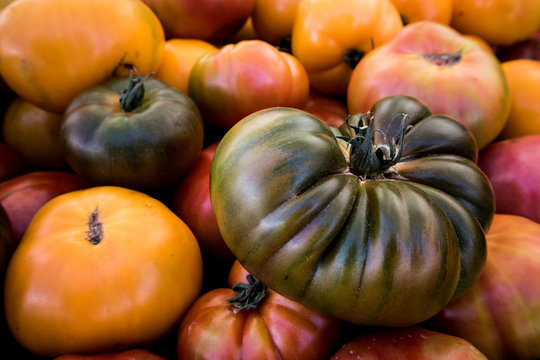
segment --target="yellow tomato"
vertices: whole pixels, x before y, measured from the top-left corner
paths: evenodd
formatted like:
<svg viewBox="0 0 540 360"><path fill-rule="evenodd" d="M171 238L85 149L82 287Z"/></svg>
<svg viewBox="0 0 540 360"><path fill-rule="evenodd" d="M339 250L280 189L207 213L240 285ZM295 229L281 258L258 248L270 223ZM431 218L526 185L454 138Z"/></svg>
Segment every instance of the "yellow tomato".
<svg viewBox="0 0 540 360"><path fill-rule="evenodd" d="M527 135L540 134L540 61L529 59L517 59L508 61L502 63L502 67L508 83L511 99L511 105L509 117L499 137L504 139Z"/></svg>
<svg viewBox="0 0 540 360"><path fill-rule="evenodd" d="M7 322L11 331L20 344L33 353L50 357L68 353L94 353L118 350L154 342L173 330L187 309L200 293L202 281L202 263L200 249L194 236L186 224L162 203L143 193L119 187L104 186L66 193L50 200L36 213L9 263L5 280L5 307Z"/></svg>
<svg viewBox="0 0 540 360"><path fill-rule="evenodd" d="M62 113L73 98L84 89L102 82L113 75L128 75L127 65L136 67L140 73L145 74L156 70L161 60L165 40L162 26L149 7L139 0L100 0L84 1L62 0L17 0L8 5L0 14L0 74L5 81L19 96L45 110L53 112Z"/></svg>
<svg viewBox="0 0 540 360"><path fill-rule="evenodd" d="M399 13L390 0L344 0L337 2L333 0L302 0L298 6L292 32L292 53L304 66L308 72L310 83L316 90L324 93L345 94L353 69L364 54L392 39L403 27Z"/></svg>
<svg viewBox="0 0 540 360"><path fill-rule="evenodd" d="M195 39L188 39L174 38L166 41L164 48L163 59L154 76L154 77L166 83L187 94L188 88L189 75L192 68L198 59L205 54L217 50L217 47L210 43L203 40Z"/></svg>
<svg viewBox="0 0 540 360"><path fill-rule="evenodd" d="M447 25L450 23L452 15L452 4L453 0L391 0L398 10L406 23L410 23L425 20L429 20L441 23Z"/></svg>
<svg viewBox="0 0 540 360"><path fill-rule="evenodd" d="M252 20L254 29L259 38L274 45L280 45L287 41L291 36L296 13L300 0L256 0L252 15Z"/></svg>

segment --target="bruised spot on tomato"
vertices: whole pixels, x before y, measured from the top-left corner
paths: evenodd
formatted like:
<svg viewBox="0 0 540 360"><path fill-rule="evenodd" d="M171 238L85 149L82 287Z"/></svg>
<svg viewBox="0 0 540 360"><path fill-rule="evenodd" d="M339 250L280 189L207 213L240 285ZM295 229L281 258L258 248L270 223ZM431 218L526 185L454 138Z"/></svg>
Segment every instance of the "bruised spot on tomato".
<svg viewBox="0 0 540 360"><path fill-rule="evenodd" d="M96 245L100 243L103 237L103 224L99 221L98 214L98 207L90 214L88 224L88 231L86 231L87 239L91 244Z"/></svg>

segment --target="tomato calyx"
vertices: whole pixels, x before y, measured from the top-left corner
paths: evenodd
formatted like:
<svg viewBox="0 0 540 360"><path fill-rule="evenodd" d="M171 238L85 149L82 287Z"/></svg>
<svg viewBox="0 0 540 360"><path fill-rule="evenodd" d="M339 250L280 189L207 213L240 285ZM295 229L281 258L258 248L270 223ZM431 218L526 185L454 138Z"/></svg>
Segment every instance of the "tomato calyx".
<svg viewBox="0 0 540 360"><path fill-rule="evenodd" d="M405 129L404 124L409 115L404 113L396 114L392 120L401 115L401 120L398 135L394 138L388 138L386 133L379 129L374 129L374 123L372 114L369 110L368 113L349 115L346 120L347 125L354 130L355 136L351 138L340 136L337 137L347 141L347 148L349 152L349 170L354 174L363 179L372 179L381 177L392 166L399 162L401 158L403 149L403 139L404 135L413 125L409 125ZM379 132L387 142L383 145L374 143L374 132ZM350 123L353 122L358 125Z"/></svg>
<svg viewBox="0 0 540 360"><path fill-rule="evenodd" d="M366 53L364 51L357 49L348 49L343 52L343 58L346 64L352 69L354 69L360 60L364 57Z"/></svg>
<svg viewBox="0 0 540 360"><path fill-rule="evenodd" d="M260 303L262 302L266 295L266 287L263 282L254 278L251 274L247 274L246 277L247 283L242 283L242 282L234 284L232 288L239 295L227 300L229 308L235 314L242 310L251 310L257 308Z"/></svg>
<svg viewBox="0 0 540 360"><path fill-rule="evenodd" d="M454 53L441 53L421 54L422 57L435 65L440 66L453 66L461 60L462 54L462 49Z"/></svg>
<svg viewBox="0 0 540 360"><path fill-rule="evenodd" d="M148 79L153 73L149 73L143 78L137 70L133 67L130 68L129 82L128 86L123 92L120 97L120 103L122 111L126 112L130 112L134 110L139 107L143 99L145 94L144 81ZM136 78L133 74L134 71L136 74Z"/></svg>
<svg viewBox="0 0 540 360"><path fill-rule="evenodd" d="M86 240L90 242L92 245L96 245L100 243L103 237L103 225L98 216L99 212L97 206L96 209L90 214L89 219L87 224L89 229L85 232L87 236Z"/></svg>

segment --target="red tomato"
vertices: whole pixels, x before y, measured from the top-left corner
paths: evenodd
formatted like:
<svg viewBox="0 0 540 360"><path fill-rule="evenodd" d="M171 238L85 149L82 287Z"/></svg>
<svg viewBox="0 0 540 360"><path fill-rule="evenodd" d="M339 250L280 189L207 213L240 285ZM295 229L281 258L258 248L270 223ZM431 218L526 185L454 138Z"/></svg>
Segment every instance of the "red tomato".
<svg viewBox="0 0 540 360"><path fill-rule="evenodd" d="M241 304L234 301L228 303L239 294L230 288L216 288L201 296L191 307L180 326L177 347L177 359L236 359L240 360L277 359L327 359L336 344L341 328L341 322L336 319L320 315L299 304L284 297L267 288L260 282L252 278L249 287L244 277L244 285L235 285L234 289L251 288L254 298L248 299L261 301L247 301ZM231 270L232 274L241 274L240 264L236 261ZM242 309L242 304L249 307Z"/></svg>
<svg viewBox="0 0 540 360"><path fill-rule="evenodd" d="M87 182L80 176L72 173L61 171L35 171L26 173L0 183L0 202L6 211L10 220L15 238L18 240L22 237L35 213L47 202L55 196L68 192L85 188L89 186Z"/></svg>
<svg viewBox="0 0 540 360"><path fill-rule="evenodd" d="M345 123L348 113L347 107L344 102L333 96L316 91L312 89L310 92L308 100L304 110L314 115L330 126L339 127Z"/></svg>

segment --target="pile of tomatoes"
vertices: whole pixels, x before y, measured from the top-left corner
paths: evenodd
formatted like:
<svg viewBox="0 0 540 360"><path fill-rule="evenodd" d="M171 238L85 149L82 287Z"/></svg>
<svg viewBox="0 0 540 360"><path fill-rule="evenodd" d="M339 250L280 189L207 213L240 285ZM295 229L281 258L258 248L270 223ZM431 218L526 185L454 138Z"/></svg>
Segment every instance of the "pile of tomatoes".
<svg viewBox="0 0 540 360"><path fill-rule="evenodd" d="M540 359L540 201L540 0L447 1L363 0L85 0L0 0L0 265L2 269L2 335L5 353L21 359L407 359L440 358L487 359Z"/></svg>

